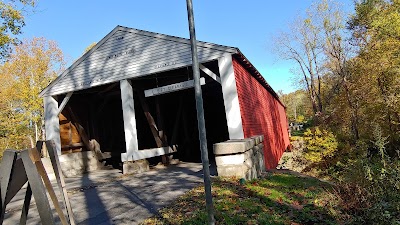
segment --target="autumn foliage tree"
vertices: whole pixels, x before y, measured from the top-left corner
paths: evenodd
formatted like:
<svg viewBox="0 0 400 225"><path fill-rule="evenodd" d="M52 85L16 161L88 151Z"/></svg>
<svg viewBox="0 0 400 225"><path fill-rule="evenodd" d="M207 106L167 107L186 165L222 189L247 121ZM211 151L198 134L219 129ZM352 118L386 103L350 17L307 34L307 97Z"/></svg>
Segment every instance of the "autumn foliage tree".
<svg viewBox="0 0 400 225"><path fill-rule="evenodd" d="M346 22L341 20L340 11L330 10L332 1L322 0L308 11L307 16L293 32L287 35L288 39L281 46L284 51L284 58L293 60L300 68L299 73L306 84L304 90L309 92L308 104L315 109L315 98L310 90L317 87L314 92L321 97L322 109L322 117L319 117L318 130L314 128L304 132L305 148L305 156L310 162L319 162L313 165L324 165L324 168L313 167L314 171L329 176L338 182L343 199L350 204L345 206L356 215L354 224L400 224L400 56L400 0L364 0L355 2L355 11ZM311 18L322 18L322 24ZM322 31L321 35L316 35L315 30ZM315 58L313 51L318 54ZM313 79L315 84L311 85ZM293 107L287 105L288 109ZM327 15L322 17L317 15Z"/></svg>
<svg viewBox="0 0 400 225"><path fill-rule="evenodd" d="M369 0L356 4L356 13L349 22L349 29L352 31L353 37L352 41L360 47L358 56L353 59L353 73L352 80L357 89L357 93L365 97L362 102L363 110L365 117L363 127L365 136L371 139L371 130L378 125L382 130L385 135L389 137L389 144L388 149L392 154L396 154L395 151L400 149L400 56L400 1L396 0L387 1L381 0Z"/></svg>
<svg viewBox="0 0 400 225"><path fill-rule="evenodd" d="M22 29L25 25L25 15L28 10L26 8L31 8L35 6L35 0L14 0L10 1L0 1L0 59L5 60L13 46L19 44L20 42L17 36L22 33Z"/></svg>
<svg viewBox="0 0 400 225"><path fill-rule="evenodd" d="M11 148L19 149L29 147L35 141L41 138L43 134L42 128L43 126L43 105L42 98L39 98L39 92L49 84L63 68L65 64L63 54L55 42L47 40L43 38L34 38L31 40L26 40L20 45L16 47L6 62L0 66L0 83L1 81L0 91L0 149Z"/></svg>
<svg viewBox="0 0 400 225"><path fill-rule="evenodd" d="M279 55L284 59L294 62L296 74L299 81L307 92L314 114L318 115L324 113L325 100L323 94L324 84L323 80L328 72L326 66L330 59L335 58L340 62L339 67L343 67L343 60L347 59L343 51L344 45L343 30L344 26L342 13L338 4L329 0L324 0L312 5L304 17L299 17L291 26L289 32L282 32L276 39L276 48Z"/></svg>

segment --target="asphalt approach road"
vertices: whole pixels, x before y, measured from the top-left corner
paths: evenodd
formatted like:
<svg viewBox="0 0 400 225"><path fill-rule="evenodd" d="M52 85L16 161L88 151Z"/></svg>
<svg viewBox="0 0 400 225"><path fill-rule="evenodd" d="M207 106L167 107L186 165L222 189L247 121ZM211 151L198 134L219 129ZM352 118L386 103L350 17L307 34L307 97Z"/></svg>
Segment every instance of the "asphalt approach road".
<svg viewBox="0 0 400 225"><path fill-rule="evenodd" d="M181 163L177 165L172 165L162 168L155 168L143 173L134 175L122 175L120 170L100 170L85 174L78 177L66 178L66 184L74 214L77 223L82 225L119 224L136 224L149 217L157 214L157 210L171 203L177 198L192 188L201 185L203 181L202 174L202 167L200 163ZM11 225L18 224L24 197L25 189L22 189L14 198L6 208L6 214L4 224ZM33 197L28 216L28 224L41 224L39 216L35 206ZM61 224L60 223L52 203L50 203L57 224ZM53 182L57 195L59 192L56 183Z"/></svg>

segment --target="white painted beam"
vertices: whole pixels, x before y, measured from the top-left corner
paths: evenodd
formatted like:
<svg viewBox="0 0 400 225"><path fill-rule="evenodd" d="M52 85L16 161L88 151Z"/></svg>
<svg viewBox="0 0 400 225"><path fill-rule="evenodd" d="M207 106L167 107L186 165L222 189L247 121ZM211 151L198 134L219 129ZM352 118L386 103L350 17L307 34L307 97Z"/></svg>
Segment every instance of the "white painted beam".
<svg viewBox="0 0 400 225"><path fill-rule="evenodd" d="M127 80L121 80L120 83L121 95L123 115L126 147L126 153L121 153L121 158L122 162L135 160L134 156L138 151L138 144L137 135L136 122L134 104L133 91L131 81Z"/></svg>
<svg viewBox="0 0 400 225"><path fill-rule="evenodd" d="M201 64L199 64L199 68L205 73L216 81L221 84L221 78L218 76L213 72L203 65Z"/></svg>
<svg viewBox="0 0 400 225"><path fill-rule="evenodd" d="M159 156L175 152L172 148L168 146L169 147L164 147L148 149L140 150L134 152L133 155L133 160L137 160L149 158L157 156Z"/></svg>
<svg viewBox="0 0 400 225"><path fill-rule="evenodd" d="M69 92L64 98L62 102L58 108L58 112L57 115L59 115L62 111L70 99L73 93L74 92Z"/></svg>
<svg viewBox="0 0 400 225"><path fill-rule="evenodd" d="M244 137L241 115L237 89L235 77L234 70L232 62L232 55L226 54L225 56L218 59L219 70L221 79L221 83L223 95L226 116L229 135L229 139L243 139Z"/></svg>
<svg viewBox="0 0 400 225"><path fill-rule="evenodd" d="M61 155L61 147L60 130L58 112L58 102L55 96L46 96L48 97L44 97L44 112L45 128L45 132L46 140L53 140L56 146L56 150L58 155Z"/></svg>
<svg viewBox="0 0 400 225"><path fill-rule="evenodd" d="M150 97L173 92L187 89L195 87L194 86L194 80L190 80L186 81L173 84L155 88L146 90L143 92L145 93L145 97ZM200 84L203 85L205 84L205 78L200 78Z"/></svg>

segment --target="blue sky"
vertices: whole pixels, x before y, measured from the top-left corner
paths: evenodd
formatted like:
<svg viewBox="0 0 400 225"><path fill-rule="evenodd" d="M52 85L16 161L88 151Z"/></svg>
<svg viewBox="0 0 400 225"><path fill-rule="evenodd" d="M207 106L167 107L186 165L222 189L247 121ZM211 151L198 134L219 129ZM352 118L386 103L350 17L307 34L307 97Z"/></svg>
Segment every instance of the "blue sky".
<svg viewBox="0 0 400 225"><path fill-rule="evenodd" d="M43 37L57 42L64 53L69 59L69 65L79 57L87 46L94 42L98 42L116 26L119 25L182 37L189 38L186 7L186 1L182 0L124 1L119 0L109 1L83 1L39 0L34 11L27 16L22 38ZM301 14L312 4L313 0L279 0L275 1L259 0L236 1L232 0L193 0L196 30L196 35L198 40L231 46L238 47L260 72L275 91L282 90L286 93L295 90L292 86L290 70L293 66L292 62L281 60L272 52L273 44L271 40L280 30L285 30L288 24ZM351 11L353 7L352 0L337 0L343 3L345 9Z"/></svg>

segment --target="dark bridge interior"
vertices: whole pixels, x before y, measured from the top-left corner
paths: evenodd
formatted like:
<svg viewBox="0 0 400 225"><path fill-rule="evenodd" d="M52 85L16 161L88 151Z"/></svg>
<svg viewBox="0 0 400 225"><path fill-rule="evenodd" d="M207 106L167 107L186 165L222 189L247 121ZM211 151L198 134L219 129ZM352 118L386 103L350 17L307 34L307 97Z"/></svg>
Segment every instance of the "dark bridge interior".
<svg viewBox="0 0 400 225"><path fill-rule="evenodd" d="M190 88L156 96L144 97L145 107L140 99L144 90L163 86L193 79L191 67L179 69L133 79L131 80L134 91L135 114L139 149L157 148L157 145L144 112L144 107L148 109L159 131L163 131L167 137L168 146L176 145L178 150L173 156L183 161L197 162L201 161L198 138L197 119L194 88ZM94 139L99 143L102 152L109 152L116 160L120 160L120 154L125 151L125 139L120 87L118 82L75 92L62 113L63 118L60 122L60 129L63 153L86 150L85 146L82 142L86 135L89 140ZM229 139L221 85L207 75L202 72L207 84L202 86L208 148L211 161L213 158L212 145ZM202 64L218 75L218 66L217 61ZM156 162L161 157L155 157L152 161Z"/></svg>

